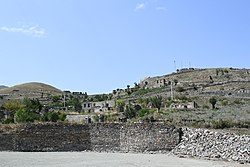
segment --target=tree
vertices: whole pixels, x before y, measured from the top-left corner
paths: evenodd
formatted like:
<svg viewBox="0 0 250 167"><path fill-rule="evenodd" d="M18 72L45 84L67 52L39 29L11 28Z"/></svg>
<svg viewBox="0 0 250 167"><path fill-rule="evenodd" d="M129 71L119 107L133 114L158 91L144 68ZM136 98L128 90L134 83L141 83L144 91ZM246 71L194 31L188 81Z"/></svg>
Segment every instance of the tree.
<svg viewBox="0 0 250 167"><path fill-rule="evenodd" d="M116 101L116 104L115 105L117 109L117 112L123 112L124 110L125 102L123 101Z"/></svg>
<svg viewBox="0 0 250 167"><path fill-rule="evenodd" d="M175 79L173 81L176 86L178 82L178 81L179 80Z"/></svg>
<svg viewBox="0 0 250 167"><path fill-rule="evenodd" d="M210 104L211 102L212 108L213 109L215 109L215 106L217 102L217 99L215 97L211 97L209 100Z"/></svg>
<svg viewBox="0 0 250 167"><path fill-rule="evenodd" d="M78 98L75 98L71 99L68 103L68 105L70 105L74 106L75 111L81 112L80 111L82 110L82 106Z"/></svg>
<svg viewBox="0 0 250 167"><path fill-rule="evenodd" d="M61 99L59 96L52 96L52 101L55 103L59 102Z"/></svg>
<svg viewBox="0 0 250 167"><path fill-rule="evenodd" d="M129 119L134 118L136 116L136 112L134 107L133 106L129 104L130 105L127 105L125 110L124 113L125 117Z"/></svg>
<svg viewBox="0 0 250 167"><path fill-rule="evenodd" d="M19 123L34 122L35 120L39 120L40 117L39 114L35 113L31 111L26 108L21 108L23 109L19 109L15 114L14 118L15 122Z"/></svg>
<svg viewBox="0 0 250 167"><path fill-rule="evenodd" d="M20 100L8 100L10 101L6 101L3 105L3 108L8 111L12 113L14 116L14 113L18 111L22 106L22 104Z"/></svg>
<svg viewBox="0 0 250 167"><path fill-rule="evenodd" d="M42 109L43 106L38 99L33 99L25 98L23 101L24 107L28 110L35 113L40 113Z"/></svg>

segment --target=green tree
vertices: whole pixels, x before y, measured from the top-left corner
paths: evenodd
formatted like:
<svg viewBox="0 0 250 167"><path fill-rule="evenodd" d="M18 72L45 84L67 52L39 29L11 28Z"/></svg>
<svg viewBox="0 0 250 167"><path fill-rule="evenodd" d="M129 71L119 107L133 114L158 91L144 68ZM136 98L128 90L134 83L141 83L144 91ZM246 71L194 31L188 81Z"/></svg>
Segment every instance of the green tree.
<svg viewBox="0 0 250 167"><path fill-rule="evenodd" d="M18 111L18 110L22 108L22 104L20 100L8 100L10 101L6 101L3 105L3 108L8 111L12 113L13 114Z"/></svg>
<svg viewBox="0 0 250 167"><path fill-rule="evenodd" d="M59 96L52 96L52 101L55 103L59 102L61 99Z"/></svg>
<svg viewBox="0 0 250 167"><path fill-rule="evenodd" d="M57 121L59 118L59 114L55 112L50 112L48 115L48 120L52 122L57 122Z"/></svg>
<svg viewBox="0 0 250 167"><path fill-rule="evenodd" d="M213 109L215 109L215 106L217 102L217 99L215 97L211 97L209 100L210 104L211 102L212 108Z"/></svg>
<svg viewBox="0 0 250 167"><path fill-rule="evenodd" d="M38 99L32 99L26 98L23 100L23 104L25 108L31 112L38 113L40 113L43 107L43 106Z"/></svg>
<svg viewBox="0 0 250 167"><path fill-rule="evenodd" d="M31 111L26 108L21 108L23 109L19 109L15 114L14 118L15 122L19 123L34 122L35 120L39 120L40 116L40 115Z"/></svg>
<svg viewBox="0 0 250 167"><path fill-rule="evenodd" d="M176 86L178 82L178 81L179 80L175 79L173 81Z"/></svg>
<svg viewBox="0 0 250 167"><path fill-rule="evenodd" d="M115 103L115 105L118 113L119 112L123 112L124 111L125 103L124 101L117 100Z"/></svg>
<svg viewBox="0 0 250 167"><path fill-rule="evenodd" d="M135 108L131 105L130 104L126 106L124 113L125 117L129 119L136 117L136 113Z"/></svg>
<svg viewBox="0 0 250 167"><path fill-rule="evenodd" d="M82 110L82 106L80 100L78 98L75 98L71 99L69 102L68 100L68 105L70 105L74 106L75 111L80 112Z"/></svg>

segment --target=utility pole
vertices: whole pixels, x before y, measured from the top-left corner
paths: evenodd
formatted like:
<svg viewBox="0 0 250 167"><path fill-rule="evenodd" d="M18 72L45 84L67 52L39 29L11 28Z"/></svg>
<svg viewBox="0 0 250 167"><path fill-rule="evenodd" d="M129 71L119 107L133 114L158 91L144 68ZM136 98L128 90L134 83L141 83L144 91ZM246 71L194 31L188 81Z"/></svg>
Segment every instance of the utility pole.
<svg viewBox="0 0 250 167"><path fill-rule="evenodd" d="M64 108L66 112L67 110L66 105L66 101L65 92L64 95Z"/></svg>
<svg viewBox="0 0 250 167"><path fill-rule="evenodd" d="M176 71L176 63L174 59L174 63L175 73Z"/></svg>
<svg viewBox="0 0 250 167"><path fill-rule="evenodd" d="M173 82L171 80L171 100L173 100Z"/></svg>

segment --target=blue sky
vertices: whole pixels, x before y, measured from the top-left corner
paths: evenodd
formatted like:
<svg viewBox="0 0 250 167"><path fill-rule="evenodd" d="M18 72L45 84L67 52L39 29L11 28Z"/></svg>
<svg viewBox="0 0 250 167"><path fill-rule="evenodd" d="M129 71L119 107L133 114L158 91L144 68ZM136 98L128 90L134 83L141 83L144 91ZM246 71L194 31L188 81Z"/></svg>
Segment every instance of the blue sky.
<svg viewBox="0 0 250 167"><path fill-rule="evenodd" d="M250 52L250 0L97 0L0 0L0 46L1 74L0 85L12 86L17 84L34 81L50 84L63 90L80 91L91 93L107 93L118 88L125 88L127 84L133 85L134 82L138 82L145 77L168 74L175 70L174 63L175 60L177 68L193 66L197 68L214 67L228 67L249 68Z"/></svg>

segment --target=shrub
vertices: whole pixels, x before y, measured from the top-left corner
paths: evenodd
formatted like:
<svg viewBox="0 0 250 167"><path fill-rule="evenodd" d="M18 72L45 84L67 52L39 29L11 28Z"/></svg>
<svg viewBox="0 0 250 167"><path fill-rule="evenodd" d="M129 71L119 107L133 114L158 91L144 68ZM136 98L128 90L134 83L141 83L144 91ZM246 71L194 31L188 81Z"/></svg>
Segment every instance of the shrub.
<svg viewBox="0 0 250 167"><path fill-rule="evenodd" d="M205 104L201 107L204 109L209 109L209 106L206 104Z"/></svg>
<svg viewBox="0 0 250 167"><path fill-rule="evenodd" d="M223 100L222 103L223 107L224 106L228 105L228 101L227 100Z"/></svg>
<svg viewBox="0 0 250 167"><path fill-rule="evenodd" d="M139 117L143 117L148 114L149 114L149 109L147 108L141 108L143 109L139 110L138 115Z"/></svg>
<svg viewBox="0 0 250 167"><path fill-rule="evenodd" d="M57 122L57 121L59 118L59 114L55 112L50 112L48 115L48 120L52 122Z"/></svg>
<svg viewBox="0 0 250 167"><path fill-rule="evenodd" d="M212 108L213 109L215 109L215 104L217 103L217 99L215 97L211 97L209 100L210 104L211 102Z"/></svg>
<svg viewBox="0 0 250 167"><path fill-rule="evenodd" d="M7 124L14 123L14 117L12 116L13 117L9 117L3 120L3 124Z"/></svg>
<svg viewBox="0 0 250 167"><path fill-rule="evenodd" d="M176 89L177 92L182 92L186 90L182 87L178 86Z"/></svg>
<svg viewBox="0 0 250 167"><path fill-rule="evenodd" d="M238 99L236 99L236 101L235 99L233 103L236 104L243 104L242 101L241 101Z"/></svg>
<svg viewBox="0 0 250 167"><path fill-rule="evenodd" d="M48 122L48 121L50 122L65 121L66 117L66 114L65 113L55 112L50 112L48 113L47 113L42 116L41 117L41 121Z"/></svg>
<svg viewBox="0 0 250 167"><path fill-rule="evenodd" d="M23 109L19 109L15 114L14 118L15 122L19 123L34 122L35 120L39 120L40 116L40 115L33 112L25 108L21 108Z"/></svg>
<svg viewBox="0 0 250 167"><path fill-rule="evenodd" d="M227 120L223 120L219 119L221 120L215 121L212 123L212 127L215 129L220 129L229 128L233 126L233 123Z"/></svg>
<svg viewBox="0 0 250 167"><path fill-rule="evenodd" d="M127 105L125 110L124 113L125 117L129 119L134 118L136 116L136 112L133 106L132 108L132 105Z"/></svg>
<svg viewBox="0 0 250 167"><path fill-rule="evenodd" d="M67 115L64 113L60 113L59 115L59 119L57 120L61 121L65 121Z"/></svg>
<svg viewBox="0 0 250 167"><path fill-rule="evenodd" d="M161 107L163 100L162 96L157 96L150 98L150 100L151 104L152 102L152 107L155 108L159 109L157 110L159 111Z"/></svg>

